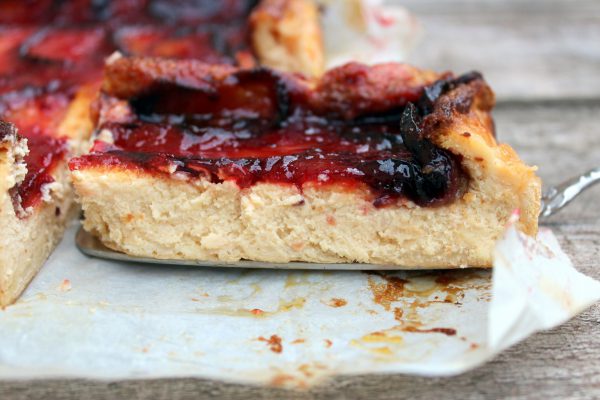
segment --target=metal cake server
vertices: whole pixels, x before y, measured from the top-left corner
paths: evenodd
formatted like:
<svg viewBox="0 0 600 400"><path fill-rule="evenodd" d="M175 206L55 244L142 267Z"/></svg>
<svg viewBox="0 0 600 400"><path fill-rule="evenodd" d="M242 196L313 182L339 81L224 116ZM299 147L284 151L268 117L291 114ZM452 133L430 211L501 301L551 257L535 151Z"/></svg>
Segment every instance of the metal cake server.
<svg viewBox="0 0 600 400"><path fill-rule="evenodd" d="M600 167L596 167L579 176L571 178L556 186L549 188L543 192L541 202L540 222L545 222L550 216L554 215L570 203L574 198L587 189L600 181Z"/></svg>
<svg viewBox="0 0 600 400"><path fill-rule="evenodd" d="M305 262L273 263L241 260L234 262L191 260L160 259L132 256L112 250L103 245L97 238L84 230L81 226L76 235L75 241L78 248L81 252L89 256L111 260L130 262L170 265L214 267L286 269L290 270L299 269L326 270L396 270L400 268L396 265L366 264L358 263L313 263ZM548 218L554 215L566 206L577 196L585 190L600 181L600 167L588 171L581 175L570 179L558 185L545 190L542 196L541 203L540 222L544 223Z"/></svg>

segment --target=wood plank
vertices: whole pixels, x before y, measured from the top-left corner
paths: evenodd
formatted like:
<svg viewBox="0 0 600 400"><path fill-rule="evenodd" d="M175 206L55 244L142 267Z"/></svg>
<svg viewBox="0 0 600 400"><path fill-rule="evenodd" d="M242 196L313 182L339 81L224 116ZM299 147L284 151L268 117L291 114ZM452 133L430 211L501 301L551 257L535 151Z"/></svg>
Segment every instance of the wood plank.
<svg viewBox="0 0 600 400"><path fill-rule="evenodd" d="M97 382L81 380L62 380L33 382L13 381L0 383L0 399L44 399L58 397L66 399L197 399L211 397L233 399L331 399L354 398L385 399L410 398L415 400L438 398L474 399L483 398L560 398L583 399L600 398L600 305L596 304L590 309L557 329L537 334L503 353L485 366L454 378L422 378L402 375L341 377L305 392L292 392L279 389L261 388L194 379L178 379L116 382ZM496 110L497 127L500 139L513 145L527 162L539 164L541 178L550 183L555 183L580 171L600 164L597 150L600 146L600 127L597 122L600 114L600 102L579 104L504 104ZM590 190L552 221L552 226L560 241L578 269L600 280L600 186Z"/></svg>
<svg viewBox="0 0 600 400"><path fill-rule="evenodd" d="M520 99L534 100L571 98L576 99L598 98L600 94L600 1L513 1L502 2L490 0L481 1L467 0L437 2L414 0L389 2L400 3L413 12L424 26L424 34L421 42L414 50L408 61L416 65L441 70L452 70L458 72L480 70L493 87L501 101Z"/></svg>

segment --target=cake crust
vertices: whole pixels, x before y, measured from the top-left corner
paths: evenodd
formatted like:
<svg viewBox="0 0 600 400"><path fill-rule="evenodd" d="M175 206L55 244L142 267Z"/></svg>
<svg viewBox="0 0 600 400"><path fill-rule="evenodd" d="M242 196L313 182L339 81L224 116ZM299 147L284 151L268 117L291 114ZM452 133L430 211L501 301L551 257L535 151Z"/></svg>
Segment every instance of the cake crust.
<svg viewBox="0 0 600 400"><path fill-rule="evenodd" d="M0 227L0 308L14 302L39 270L46 259L58 243L68 221L74 214L75 206L72 190L68 188L70 180L67 170L66 159L56 164L51 172L54 182L47 187L41 203L30 209L22 210L14 200L13 191L24 179L27 167L23 160L28 151L26 140L19 137L14 125L0 121L0 219L2 223Z"/></svg>

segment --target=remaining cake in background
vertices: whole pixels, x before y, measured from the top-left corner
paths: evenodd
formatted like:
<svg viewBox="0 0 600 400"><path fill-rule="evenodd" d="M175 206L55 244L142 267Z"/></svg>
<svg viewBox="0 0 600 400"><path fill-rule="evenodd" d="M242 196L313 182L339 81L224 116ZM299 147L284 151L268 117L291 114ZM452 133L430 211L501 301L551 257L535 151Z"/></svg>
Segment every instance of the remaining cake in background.
<svg viewBox="0 0 600 400"><path fill-rule="evenodd" d="M525 166L509 146L496 143L490 112L494 103L493 93L477 72L457 77L420 70L401 64L364 65L353 63L331 70L319 79L309 79L264 68L251 70L199 62L136 58L113 58L106 67L102 93L95 118L98 137L90 153L70 161L74 184L85 213L84 227L109 247L133 255L160 258L235 261L243 259L271 262L361 262L413 268L491 267L494 244L515 208L521 211L520 230L535 236L540 202L540 181L531 167Z"/></svg>
<svg viewBox="0 0 600 400"><path fill-rule="evenodd" d="M205 62L251 67L277 62L276 66L307 74L318 74L322 69L323 58L316 9L311 0L230 0L214 2L174 2L162 0L106 1L100 2L47 0L35 2L0 1L0 120L7 121L1 125L0 172L0 307L14 301L39 269L61 237L74 207L66 163L69 158L89 148L89 134L93 131L89 114L91 101L97 96L105 58L116 50L124 54L201 60ZM277 58L268 52L277 49Z"/></svg>

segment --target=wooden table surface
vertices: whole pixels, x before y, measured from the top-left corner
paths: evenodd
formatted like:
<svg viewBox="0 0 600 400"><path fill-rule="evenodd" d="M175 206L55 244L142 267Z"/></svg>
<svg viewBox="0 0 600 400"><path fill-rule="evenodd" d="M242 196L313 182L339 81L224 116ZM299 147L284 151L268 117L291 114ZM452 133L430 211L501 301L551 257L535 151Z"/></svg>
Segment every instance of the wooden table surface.
<svg viewBox="0 0 600 400"><path fill-rule="evenodd" d="M525 161L540 166L539 174L546 184L555 184L568 177L600 165L600 1L454 1L409 0L401 2L417 15L424 25L426 33L411 62L432 68L462 71L477 69L483 72L498 93L499 102L495 115L500 139L513 145ZM303 392L245 386L198 379L178 379L116 382L100 382L80 380L14 381L0 383L0 399L45 399L54 398L77 399L198 399L208 397L231 399L334 399L357 398L381 399L490 398L600 398L600 305L596 305L557 329L537 334L508 350L483 367L453 378L422 378L400 375L339 377L325 384ZM588 275L600 280L600 185L593 188L551 221L550 225L578 269Z"/></svg>

